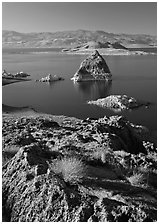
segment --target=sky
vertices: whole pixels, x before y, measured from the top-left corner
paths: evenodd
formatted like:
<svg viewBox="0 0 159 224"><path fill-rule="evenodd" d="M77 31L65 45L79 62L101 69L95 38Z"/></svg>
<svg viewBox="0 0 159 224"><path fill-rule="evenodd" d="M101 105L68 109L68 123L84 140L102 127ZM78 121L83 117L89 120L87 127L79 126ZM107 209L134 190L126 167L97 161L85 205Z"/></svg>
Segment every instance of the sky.
<svg viewBox="0 0 159 224"><path fill-rule="evenodd" d="M52 32L83 29L88 30L102 30L107 32L118 33L140 34L144 34L157 35L157 3L153 2L2 2L2 30L13 30L18 32L22 32L26 33L31 32Z"/></svg>

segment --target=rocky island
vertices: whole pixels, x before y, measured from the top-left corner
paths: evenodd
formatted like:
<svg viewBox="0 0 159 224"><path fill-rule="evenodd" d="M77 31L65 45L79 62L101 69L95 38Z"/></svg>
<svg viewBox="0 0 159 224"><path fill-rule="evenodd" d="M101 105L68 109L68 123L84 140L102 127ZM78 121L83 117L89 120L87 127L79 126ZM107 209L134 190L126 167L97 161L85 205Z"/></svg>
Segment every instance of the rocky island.
<svg viewBox="0 0 159 224"><path fill-rule="evenodd" d="M72 80L77 82L88 81L111 81L112 74L111 73L109 68L104 59L99 53L96 49L95 51L82 62L79 69L77 71L73 77Z"/></svg>
<svg viewBox="0 0 159 224"><path fill-rule="evenodd" d="M127 95L112 95L105 98L102 98L95 101L88 101L88 104L91 104L106 108L111 109L116 111L120 111L125 110L137 108L143 106L147 107L151 104L149 102L145 102L137 100L136 99L132 97L128 97Z"/></svg>
<svg viewBox="0 0 159 224"><path fill-rule="evenodd" d="M56 76L58 75L53 75L49 74L48 76L44 77L39 80L35 80L41 82L51 82L63 80L65 79L61 77Z"/></svg>
<svg viewBox="0 0 159 224"><path fill-rule="evenodd" d="M31 80L27 78L29 75L30 77L30 75L22 71L20 72L18 72L15 74L8 73L6 70L3 70L2 73L2 85L7 85L13 83L24 81L29 81Z"/></svg>

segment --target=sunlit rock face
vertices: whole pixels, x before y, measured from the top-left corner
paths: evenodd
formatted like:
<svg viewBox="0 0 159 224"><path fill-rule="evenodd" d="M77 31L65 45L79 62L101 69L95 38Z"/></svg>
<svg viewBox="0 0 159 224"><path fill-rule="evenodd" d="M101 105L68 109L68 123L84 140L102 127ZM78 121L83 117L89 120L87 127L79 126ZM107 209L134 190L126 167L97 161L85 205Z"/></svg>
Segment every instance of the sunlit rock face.
<svg viewBox="0 0 159 224"><path fill-rule="evenodd" d="M94 53L88 57L81 63L80 67L73 77L72 80L79 82L84 81L92 81L107 80L107 81L111 80L112 75L111 74L110 70L104 59L99 53L97 50Z"/></svg>

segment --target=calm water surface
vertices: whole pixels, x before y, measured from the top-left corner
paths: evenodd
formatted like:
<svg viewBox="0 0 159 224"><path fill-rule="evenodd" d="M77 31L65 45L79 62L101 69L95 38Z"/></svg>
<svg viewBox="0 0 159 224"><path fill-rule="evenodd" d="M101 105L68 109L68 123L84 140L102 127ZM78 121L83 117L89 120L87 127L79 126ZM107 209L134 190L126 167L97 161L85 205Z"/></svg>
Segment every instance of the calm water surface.
<svg viewBox="0 0 159 224"><path fill-rule="evenodd" d="M118 114L109 110L86 104L88 100L95 100L113 94L125 94L141 100L149 101L153 104L147 109L143 107L135 110L118 113L124 115L129 120L135 123L144 125L153 130L157 130L157 59L156 55L136 56L104 56L113 76L113 80L111 83L99 82L73 83L70 79L77 70L80 64L86 57L86 55L65 55L58 52L58 50L53 51L47 50L42 52L38 51L31 52L28 50L19 50L13 49L9 51L3 51L2 60L3 69L5 69L9 72L14 73L18 71L25 71L31 75L32 81L17 83L3 87L3 104L11 106L30 106L39 111L52 114L72 116L80 118L108 116ZM48 73L55 74L65 77L64 81L55 82L50 84L46 83L35 82L35 80L48 75Z"/></svg>

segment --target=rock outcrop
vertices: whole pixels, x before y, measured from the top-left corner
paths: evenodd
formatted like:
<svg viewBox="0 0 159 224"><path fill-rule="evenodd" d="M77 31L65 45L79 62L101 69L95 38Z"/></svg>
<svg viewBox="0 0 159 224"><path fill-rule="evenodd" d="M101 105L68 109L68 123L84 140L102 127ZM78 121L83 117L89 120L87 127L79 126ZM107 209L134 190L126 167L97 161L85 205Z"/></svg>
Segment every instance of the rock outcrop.
<svg viewBox="0 0 159 224"><path fill-rule="evenodd" d="M30 75L22 71L21 72L17 72L14 76L15 77L19 77L24 78L30 76Z"/></svg>
<svg viewBox="0 0 159 224"><path fill-rule="evenodd" d="M137 100L136 99L132 97L128 97L127 95L111 95L105 98L102 98L95 101L88 101L88 104L92 104L106 108L108 108L117 111L122 111L122 110L138 108L138 107L142 106L149 107L147 106L151 103L147 102L145 102Z"/></svg>
<svg viewBox="0 0 159 224"><path fill-rule="evenodd" d="M140 138L139 132L142 132L142 128L138 126L137 128L121 116L106 117L98 119L90 119L82 120L66 117L34 114L34 116L25 116L21 117L4 115L3 120L3 181L2 185L3 213L3 221L18 222L93 222L117 222L132 221L136 222L151 221L156 221L157 217L156 192L157 155L155 147L152 143ZM70 168L70 164L65 164L59 173L54 167L57 162L67 158L75 158L83 163L85 170L82 181L75 183L66 181L76 172L78 180L79 171L74 163L74 168L71 173ZM66 172L68 178L64 178L63 172Z"/></svg>
<svg viewBox="0 0 159 224"><path fill-rule="evenodd" d="M37 80L37 81L44 82L52 82L62 80L64 80L64 78L60 77L56 76L58 75L53 75L49 74L49 75L45 77L40 79L41 80Z"/></svg>
<svg viewBox="0 0 159 224"><path fill-rule="evenodd" d="M80 67L73 77L72 80L79 82L86 81L101 81L99 80L106 81L110 81L112 76L108 66L105 61L103 57L101 56L97 50L94 53L88 57L81 63Z"/></svg>
<svg viewBox="0 0 159 224"><path fill-rule="evenodd" d="M2 73L2 85L7 85L13 83L24 81L29 81L31 80L26 78L29 76L31 75L26 74L28 73L20 72L16 74L12 74L5 71L7 70L3 70Z"/></svg>

